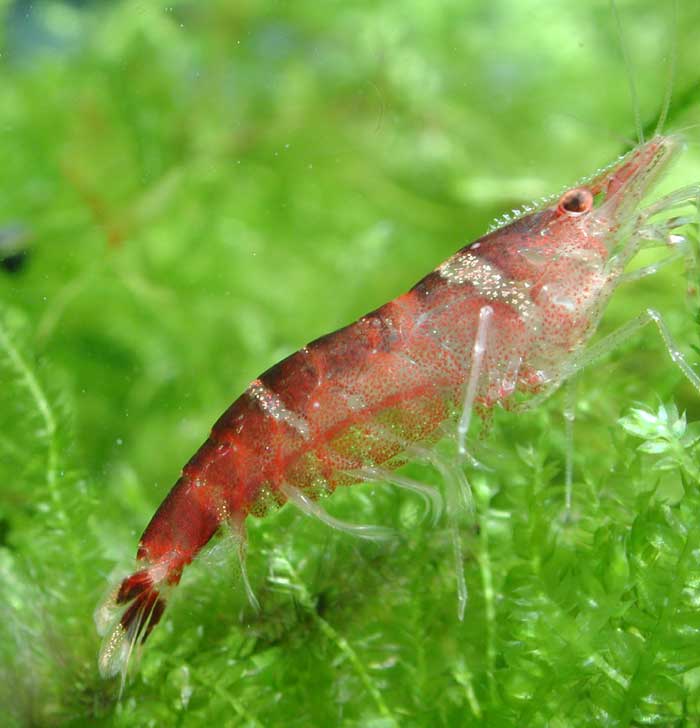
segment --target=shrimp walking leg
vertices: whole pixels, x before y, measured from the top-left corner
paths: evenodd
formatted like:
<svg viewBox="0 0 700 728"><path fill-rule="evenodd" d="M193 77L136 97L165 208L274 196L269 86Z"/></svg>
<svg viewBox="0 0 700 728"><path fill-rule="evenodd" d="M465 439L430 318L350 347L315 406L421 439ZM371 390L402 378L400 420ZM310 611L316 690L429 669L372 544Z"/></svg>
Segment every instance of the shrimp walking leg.
<svg viewBox="0 0 700 728"><path fill-rule="evenodd" d="M247 548L247 541L244 536L239 539L237 551L242 580L247 597L251 605L256 612L260 612L261 610L260 604L252 588L249 578L246 564Z"/></svg>
<svg viewBox="0 0 700 728"><path fill-rule="evenodd" d="M472 352L470 371L465 393L461 416L457 428L457 439L459 456L463 459L467 457L466 442L466 437L469 427L475 399L477 394L479 381L482 369L488 335L494 311L491 306L485 306L480 309L479 314L478 326Z"/></svg>
<svg viewBox="0 0 700 728"><path fill-rule="evenodd" d="M563 381L585 368L601 357L620 346L645 326L652 322L656 325L670 358L678 367L693 387L700 393L700 376L694 371L681 352L673 338L661 314L654 309L649 308L637 317L631 320L567 362L560 373L559 381Z"/></svg>
<svg viewBox="0 0 700 728"><path fill-rule="evenodd" d="M575 418L576 414L576 379L572 378L567 382L566 391L566 400L563 414L566 422L566 449L565 472L565 505L566 513L570 514L572 502L573 478L574 433Z"/></svg>
<svg viewBox="0 0 700 728"><path fill-rule="evenodd" d="M432 459L433 464L440 473L445 487L447 506L447 513L455 564L455 572L457 584L458 612L459 621L463 620L468 598L468 594L463 565L463 552L458 518L460 513L469 509L470 503L468 497L471 491L465 475L460 466L436 454Z"/></svg>
<svg viewBox="0 0 700 728"><path fill-rule="evenodd" d="M654 263L624 274L618 279L618 284L633 282L649 276L654 275L663 269L681 259L687 259L687 254L683 251L677 251L672 254Z"/></svg>
<svg viewBox="0 0 700 728"><path fill-rule="evenodd" d="M374 467L368 467L346 472L350 475L355 476L365 481L383 481L417 494L423 498L432 517L431 521L434 526L438 521L443 509L443 500L439 491L434 487L426 485L417 481L384 468Z"/></svg>
<svg viewBox="0 0 700 728"><path fill-rule="evenodd" d="M392 538L395 534L393 530L382 526L349 524L330 515L318 504L297 488L286 483L279 488L287 500L294 505L306 515L315 517L327 525L333 528L367 540L383 540Z"/></svg>

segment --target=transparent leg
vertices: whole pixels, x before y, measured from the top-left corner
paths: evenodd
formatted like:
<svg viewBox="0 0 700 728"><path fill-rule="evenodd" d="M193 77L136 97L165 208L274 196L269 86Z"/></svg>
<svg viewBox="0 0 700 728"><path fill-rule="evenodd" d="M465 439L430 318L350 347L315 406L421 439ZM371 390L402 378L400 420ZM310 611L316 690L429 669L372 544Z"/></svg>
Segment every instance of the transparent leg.
<svg viewBox="0 0 700 728"><path fill-rule="evenodd" d="M461 416L457 426L457 442L459 455L464 461L468 456L466 446L466 438L470 423L479 382L482 370L488 335L493 315L493 307L485 306L479 310L479 321L476 336L473 347L468 381L466 386Z"/></svg>
<svg viewBox="0 0 700 728"><path fill-rule="evenodd" d="M315 517L330 527L368 540L385 540L395 537L395 533L392 529L380 526L351 524L338 519L330 515L318 504L297 488L288 484L283 484L280 489L290 503L294 505L306 515Z"/></svg>
<svg viewBox="0 0 700 728"><path fill-rule="evenodd" d="M573 474L574 440L574 430L576 411L576 380L573 376L567 383L565 395L565 405L563 414L565 419L566 427L566 449L565 472L565 507L567 516L570 515L572 502Z"/></svg>
<svg viewBox="0 0 700 728"><path fill-rule="evenodd" d="M459 516L462 512L471 510L471 490L461 465L435 454L431 459L434 465L441 475L445 486L447 509L446 509L452 544L457 586L458 612L459 621L463 620L468 598L468 592L464 574L462 545L459 524Z"/></svg>
<svg viewBox="0 0 700 728"><path fill-rule="evenodd" d="M443 500L439 491L435 487L429 486L407 477L393 472L387 469L372 466L346 472L365 481L383 481L417 494L422 497L432 515L432 522L434 526L439 519L443 508Z"/></svg>
<svg viewBox="0 0 700 728"><path fill-rule="evenodd" d="M237 550L242 580L247 597L254 610L259 613L261 611L260 604L252 588L248 575L246 563L247 547L247 540L244 532L238 539L238 548Z"/></svg>
<svg viewBox="0 0 700 728"><path fill-rule="evenodd" d="M618 280L618 284L633 282L655 274L660 270L672 264L681 259L686 259L688 254L683 250L678 250L655 263L642 267L630 272L622 274Z"/></svg>
<svg viewBox="0 0 700 728"><path fill-rule="evenodd" d="M693 387L700 393L700 376L694 371L681 352L673 338L661 314L654 309L648 308L641 314L628 322L593 345L579 353L565 365L560 373L560 382L579 372L603 356L621 345L633 336L646 325L653 322L659 332L669 356Z"/></svg>

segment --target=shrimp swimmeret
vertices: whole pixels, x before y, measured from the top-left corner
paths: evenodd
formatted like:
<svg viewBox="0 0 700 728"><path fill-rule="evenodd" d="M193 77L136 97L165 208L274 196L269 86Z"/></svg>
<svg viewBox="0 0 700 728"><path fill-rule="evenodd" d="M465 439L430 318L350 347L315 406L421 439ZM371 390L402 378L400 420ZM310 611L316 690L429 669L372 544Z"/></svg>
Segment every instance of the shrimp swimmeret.
<svg viewBox="0 0 700 728"><path fill-rule="evenodd" d="M643 208L641 201L683 147L680 136L656 136L589 180L507 223L457 252L407 292L350 325L310 343L261 375L223 414L155 514L138 543L138 569L123 581L96 612L96 622L104 640L98 664L104 676L125 673L133 645L144 641L163 615L168 590L178 584L183 570L224 524L232 526L244 548L246 517L263 515L273 506L289 502L333 525L372 539L386 536L386 528L346 525L327 514L316 500L341 485L383 479L430 496L437 509L442 499L426 487L392 471L409 457L432 452L418 446L452 432L463 460L468 457L467 438L472 413L511 404L516 393L537 403L565 380L652 321L658 329L672 359L700 393L700 380L678 351L660 315L651 308L595 344L586 347L615 288L659 267L624 272L638 250L655 245L687 246L685 238L675 231L693 218L663 214L699 202L700 185L681 188ZM448 467L459 477L445 477L448 517L464 499L462 469L437 460L433 463L445 474ZM460 567L457 572L461 615L467 595ZM244 570L244 585L253 598Z"/></svg>

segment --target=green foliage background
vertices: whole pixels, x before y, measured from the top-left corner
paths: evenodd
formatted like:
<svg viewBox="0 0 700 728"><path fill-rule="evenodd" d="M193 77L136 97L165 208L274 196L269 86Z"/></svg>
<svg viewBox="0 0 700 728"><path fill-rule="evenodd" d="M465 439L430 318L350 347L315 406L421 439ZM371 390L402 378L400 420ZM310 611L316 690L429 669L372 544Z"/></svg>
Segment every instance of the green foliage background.
<svg viewBox="0 0 700 728"><path fill-rule="evenodd" d="M402 292L457 248L484 232L492 217L586 175L626 149L624 138L634 137L634 117L616 24L607 2L423 0L355 2L236 0L98 3L85 8L54 2L0 3L0 229L20 222L29 234L27 266L16 275L0 270L0 709L11 725L444 726L700 726L700 497L694 427L658 404L674 400L690 421L700 419L700 405L651 330L580 378L572 519L564 518L562 397L525 416L498 412L485 444L494 472L471 475L477 513L464 523L465 572L470 595L465 622L457 621L454 570L447 526L423 520L420 502L383 484L358 486L336 494L325 504L339 518L394 526L400 534L389 544L357 542L285 509L250 526L250 571L263 611L257 616L246 603L226 539L190 568L119 703L117 683L99 679L92 611L119 570L129 569L139 534L216 417L256 375L288 353ZM675 30L672 9L653 0L617 2L644 121L652 127L668 87L666 62L673 42L677 59L669 129L699 122L699 3L679 0ZM686 355L697 362L698 332L680 264L621 293L608 310L605 329L625 321L651 303L664 312ZM700 179L699 130L691 128L687 153L663 185L668 189ZM411 475L437 483L436 474L413 464Z"/></svg>

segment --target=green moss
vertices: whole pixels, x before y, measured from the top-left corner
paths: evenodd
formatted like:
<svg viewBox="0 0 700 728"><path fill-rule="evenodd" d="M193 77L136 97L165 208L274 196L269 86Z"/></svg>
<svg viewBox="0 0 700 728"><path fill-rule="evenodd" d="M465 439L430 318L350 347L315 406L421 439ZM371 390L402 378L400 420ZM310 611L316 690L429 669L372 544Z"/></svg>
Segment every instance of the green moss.
<svg viewBox="0 0 700 728"><path fill-rule="evenodd" d="M461 245L483 233L494 216L582 177L621 153L634 124L621 49L608 3L520 2L227 2L203 2L98 4L82 11L59 3L36 3L27 18L1 0L0 65L0 233L19 224L29 254L19 273L0 272L0 712L18 725L130 725L565 726L690 725L700 720L700 549L696 393L686 384L651 329L580 377L572 513L564 514L564 425L561 395L527 415L498 412L483 446L494 471L470 474L476 511L461 527L469 600L465 621L458 622L450 532L421 518L421 502L386 485L363 485L337 491L326 506L342 519L394 526L398 538L383 544L355 541L285 509L251 524L249 569L263 612L248 607L226 538L190 568L119 704L118 685L98 678L92 611L109 584L114 567L128 568L143 527L219 414L254 376L293 350L399 294ZM679 0L676 28L669 9L641 0L618 4L645 124L657 116L666 88L665 56L674 37L677 55L670 129L697 124L698 3ZM619 292L602 325L608 331L650 304L663 311L688 357L698 345L697 321L684 302L681 264ZM663 188L697 182L700 156L695 129L688 149ZM436 483L434 472L412 463L406 473Z"/></svg>

